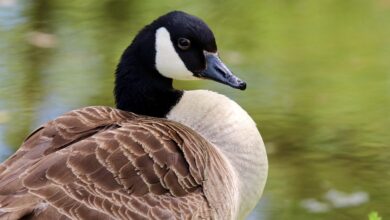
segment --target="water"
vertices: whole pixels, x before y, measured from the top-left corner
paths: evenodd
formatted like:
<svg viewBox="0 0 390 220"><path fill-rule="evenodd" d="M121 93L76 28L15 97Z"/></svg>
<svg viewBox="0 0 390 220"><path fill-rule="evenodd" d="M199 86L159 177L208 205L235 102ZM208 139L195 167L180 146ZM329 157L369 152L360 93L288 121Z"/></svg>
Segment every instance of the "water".
<svg viewBox="0 0 390 220"><path fill-rule="evenodd" d="M368 219L367 214L375 209L382 217L390 216L390 165L389 136L390 120L390 2L386 0L354 0L340 1L332 0L312 1L308 0L244 1L199 1L195 2L179 1L83 1L40 0L34 1L0 0L0 160L4 159L17 148L29 132L41 124L69 110L88 105L112 105L113 71L121 53L138 30L157 16L173 9L183 10L203 18L214 30L222 58L239 76L248 82L248 89L243 92L210 82L175 82L176 86L183 89L207 88L227 95L244 107L256 121L266 143L270 165L269 177L263 198L249 219L278 220L290 219L309 220L321 219L340 220Z"/></svg>

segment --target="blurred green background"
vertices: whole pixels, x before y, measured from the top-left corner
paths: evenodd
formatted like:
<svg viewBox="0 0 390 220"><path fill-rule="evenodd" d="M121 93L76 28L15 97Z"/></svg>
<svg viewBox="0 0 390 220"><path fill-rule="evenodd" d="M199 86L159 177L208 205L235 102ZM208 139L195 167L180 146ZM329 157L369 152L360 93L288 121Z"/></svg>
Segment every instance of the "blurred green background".
<svg viewBox="0 0 390 220"><path fill-rule="evenodd" d="M188 82L175 82L177 88L186 89L204 88L220 92L232 98L245 108L256 121L265 141L269 157L270 169L268 181L262 200L248 219L277 220L314 220L318 219L343 220L367 219L368 212L375 210L384 218L390 215L390 131L390 0L265 0L167 1L75 0L71 1L57 0L0 0L0 160L4 160L17 148L28 133L41 124L69 110L88 105L113 105L113 73L120 55L139 29L157 17L171 10L182 10L198 16L205 20L214 31L222 58L236 74L248 82L248 88L244 93L210 81Z"/></svg>

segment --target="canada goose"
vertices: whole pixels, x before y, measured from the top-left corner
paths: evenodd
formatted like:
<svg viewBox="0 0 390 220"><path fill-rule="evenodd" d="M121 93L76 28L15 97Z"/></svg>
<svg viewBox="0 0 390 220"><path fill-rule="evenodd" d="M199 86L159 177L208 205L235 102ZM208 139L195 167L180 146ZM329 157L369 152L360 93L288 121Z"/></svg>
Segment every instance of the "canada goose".
<svg viewBox="0 0 390 220"><path fill-rule="evenodd" d="M264 144L253 120L238 104L224 96L208 90L182 91L172 88L173 79L186 80L206 78L240 89L245 89L246 84L231 73L218 57L216 44L213 33L203 21L183 12L174 11L160 17L142 29L124 52L116 69L115 94L117 108L99 106L82 108L67 113L43 125L28 136L18 151L0 165L0 219L181 219L243 219L254 207L262 193L266 181L268 166Z"/></svg>

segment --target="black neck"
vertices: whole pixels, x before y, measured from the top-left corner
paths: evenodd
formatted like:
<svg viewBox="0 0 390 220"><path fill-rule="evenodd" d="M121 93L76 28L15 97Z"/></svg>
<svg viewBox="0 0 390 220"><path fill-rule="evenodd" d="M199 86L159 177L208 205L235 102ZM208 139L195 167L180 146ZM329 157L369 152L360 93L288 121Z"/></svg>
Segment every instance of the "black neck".
<svg viewBox="0 0 390 220"><path fill-rule="evenodd" d="M149 48L151 51L144 47L142 51L137 50L134 46L130 46L124 53L118 66L116 72L115 88L114 90L117 108L123 110L138 114L159 117L165 117L175 104L178 102L182 95L183 91L175 90L172 86L172 79L165 78L156 71L154 67L145 65L145 59L149 59L154 60L154 56L150 56L154 48ZM144 52L149 50L149 54ZM154 63L153 61L148 63Z"/></svg>

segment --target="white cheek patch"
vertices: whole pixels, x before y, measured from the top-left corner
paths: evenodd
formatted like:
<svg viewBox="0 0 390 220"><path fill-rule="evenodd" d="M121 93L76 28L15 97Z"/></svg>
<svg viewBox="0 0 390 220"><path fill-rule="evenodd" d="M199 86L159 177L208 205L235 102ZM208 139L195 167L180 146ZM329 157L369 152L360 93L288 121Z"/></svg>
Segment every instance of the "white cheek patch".
<svg viewBox="0 0 390 220"><path fill-rule="evenodd" d="M156 68L160 74L168 78L180 80L194 80L199 78L194 77L192 72L188 70L178 54L177 53L173 45L171 40L170 35L167 29L161 26L156 32Z"/></svg>

